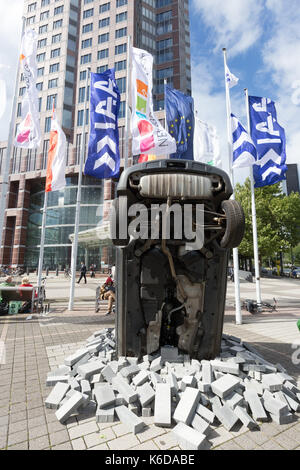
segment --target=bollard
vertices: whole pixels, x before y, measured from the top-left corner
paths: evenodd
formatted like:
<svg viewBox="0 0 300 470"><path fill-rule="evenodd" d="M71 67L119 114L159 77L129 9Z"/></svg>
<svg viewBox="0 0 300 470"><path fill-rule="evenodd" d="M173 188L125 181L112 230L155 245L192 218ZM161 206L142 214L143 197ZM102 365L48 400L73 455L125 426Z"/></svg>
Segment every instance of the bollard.
<svg viewBox="0 0 300 470"><path fill-rule="evenodd" d="M49 274L49 267L47 267L46 270L46 276L50 275Z"/></svg>

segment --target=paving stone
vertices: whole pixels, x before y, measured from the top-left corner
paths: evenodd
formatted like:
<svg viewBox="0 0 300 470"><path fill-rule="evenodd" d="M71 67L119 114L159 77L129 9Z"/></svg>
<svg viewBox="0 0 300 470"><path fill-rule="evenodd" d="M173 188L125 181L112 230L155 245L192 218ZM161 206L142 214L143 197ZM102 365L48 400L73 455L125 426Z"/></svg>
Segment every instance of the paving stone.
<svg viewBox="0 0 300 470"><path fill-rule="evenodd" d="M99 423L113 423L114 421L115 411L115 407L111 407L105 409L97 408L96 415L96 422Z"/></svg>
<svg viewBox="0 0 300 470"><path fill-rule="evenodd" d="M136 436L132 434L128 434L128 435L123 436L113 440L109 441L108 444L110 450L115 450L117 451L130 449L137 445L141 444L140 443Z"/></svg>
<svg viewBox="0 0 300 470"><path fill-rule="evenodd" d="M231 430L238 421L239 419L234 413L232 409L227 405L226 404L221 407L214 405L213 406L213 411L216 416L223 426L229 431Z"/></svg>
<svg viewBox="0 0 300 470"><path fill-rule="evenodd" d="M244 408L241 407L241 406L237 406L234 408L234 412L243 424L245 426L250 429L250 430L259 428L258 424L254 421Z"/></svg>
<svg viewBox="0 0 300 470"><path fill-rule="evenodd" d="M113 428L107 428L104 430L102 430L95 433L90 434L86 436L84 436L84 438L87 448L92 448L103 444L116 438L116 437L112 429Z"/></svg>
<svg viewBox="0 0 300 470"><path fill-rule="evenodd" d="M209 423L212 424L214 421L215 416L214 413L201 404L199 404L196 408L196 413L203 418Z"/></svg>
<svg viewBox="0 0 300 470"><path fill-rule="evenodd" d="M29 434L29 440L31 440L35 438L43 436L48 434L48 430L46 425L41 425L33 428L29 428L28 432Z"/></svg>
<svg viewBox="0 0 300 470"><path fill-rule="evenodd" d="M257 421L266 421L268 418L261 401L258 395L255 391L251 390L245 390L244 395L245 399L249 405L254 420Z"/></svg>
<svg viewBox="0 0 300 470"><path fill-rule="evenodd" d="M72 397L66 401L66 403L57 410L55 414L58 420L63 424L73 413L77 411L77 410L84 402L84 395L77 391L76 391Z"/></svg>
<svg viewBox="0 0 300 470"><path fill-rule="evenodd" d="M51 446L53 446L64 443L68 441L69 441L69 435L67 430L63 430L50 434L50 440Z"/></svg>
<svg viewBox="0 0 300 470"><path fill-rule="evenodd" d="M84 364L79 366L77 370L78 374L84 379L89 379L91 376L100 372L104 369L105 365L103 362L99 361L95 361Z"/></svg>
<svg viewBox="0 0 300 470"><path fill-rule="evenodd" d="M67 383L57 382L54 387L50 393L45 401L45 405L47 408L54 409L58 409L60 403L65 396L67 392L70 388L70 385L71 384Z"/></svg>
<svg viewBox="0 0 300 470"><path fill-rule="evenodd" d="M97 422L92 421L91 422L78 425L69 429L68 430L69 435L71 440L90 434L94 432L97 432L99 428L98 427L96 423Z"/></svg>
<svg viewBox="0 0 300 470"><path fill-rule="evenodd" d="M155 397L155 393L153 389L150 385L149 383L146 383L140 387L137 387L137 395L142 407L146 407L148 405L153 401Z"/></svg>
<svg viewBox="0 0 300 470"><path fill-rule="evenodd" d="M195 413L196 408L199 403L200 394L199 390L193 389L188 387L183 393L182 397L179 402L177 406L173 415L173 419L178 423L181 422L189 425Z"/></svg>
<svg viewBox="0 0 300 470"><path fill-rule="evenodd" d="M210 426L209 428L209 423L202 418L196 413L193 418L190 426L202 434L207 435L209 432Z"/></svg>
<svg viewBox="0 0 300 470"><path fill-rule="evenodd" d="M212 369L215 371L222 372L230 374L239 375L239 365L234 363L224 362L225 361L212 360L211 363Z"/></svg>
<svg viewBox="0 0 300 470"><path fill-rule="evenodd" d="M154 423L158 426L167 427L171 427L171 388L169 384L157 384L155 396L154 420Z"/></svg>
<svg viewBox="0 0 300 470"><path fill-rule="evenodd" d="M132 448L131 450L143 451L156 450L157 452L158 448L153 441L147 441L147 442L140 444Z"/></svg>
<svg viewBox="0 0 300 470"><path fill-rule="evenodd" d="M172 432L176 437L180 446L183 450L206 450L211 446L207 440L205 435L198 432L193 429L182 422L180 422L173 428Z"/></svg>
<svg viewBox="0 0 300 470"><path fill-rule="evenodd" d="M240 383L239 379L229 374L224 375L224 376L213 382L212 382L211 386L213 393L214 393L221 398L223 398L230 394L233 391L238 387Z"/></svg>
<svg viewBox="0 0 300 470"><path fill-rule="evenodd" d="M153 440L159 449L163 450L167 450L171 449L177 445L178 441L176 437L171 431L160 436L153 439Z"/></svg>
<svg viewBox="0 0 300 470"><path fill-rule="evenodd" d="M24 441L27 441L28 437L28 434L27 429L25 430L19 431L11 434L9 432L7 445L9 446L20 443Z"/></svg>
<svg viewBox="0 0 300 470"><path fill-rule="evenodd" d="M104 408L113 407L115 403L115 395L113 390L111 386L106 384L105 384L101 387L100 387L94 391L94 395L99 409Z"/></svg>
<svg viewBox="0 0 300 470"><path fill-rule="evenodd" d="M115 390L117 390L121 396L125 399L126 403L132 403L136 401L138 397L138 395L133 389L123 378L117 376L112 379L112 384Z"/></svg>
<svg viewBox="0 0 300 470"><path fill-rule="evenodd" d="M42 450L48 448L49 446L50 445L48 436L43 436L38 438L30 440L29 443L29 450Z"/></svg>
<svg viewBox="0 0 300 470"><path fill-rule="evenodd" d="M145 371L141 371L134 377L133 378L132 382L136 387L141 386L149 380L149 372Z"/></svg>
<svg viewBox="0 0 300 470"><path fill-rule="evenodd" d="M145 426L145 423L138 417L127 408L124 406L120 406L115 408L115 410L118 417L120 421L124 424L128 426L129 430L135 434L142 431L142 430Z"/></svg>

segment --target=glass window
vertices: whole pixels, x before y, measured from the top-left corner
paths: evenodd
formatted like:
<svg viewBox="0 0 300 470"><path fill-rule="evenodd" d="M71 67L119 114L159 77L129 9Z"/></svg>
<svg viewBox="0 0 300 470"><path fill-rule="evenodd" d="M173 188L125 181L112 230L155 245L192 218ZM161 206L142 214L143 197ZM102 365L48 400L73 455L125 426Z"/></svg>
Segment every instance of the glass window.
<svg viewBox="0 0 300 470"><path fill-rule="evenodd" d="M63 13L64 6L63 5L55 8L54 9L54 15L60 14Z"/></svg>
<svg viewBox="0 0 300 470"><path fill-rule="evenodd" d="M52 38L52 44L57 43L61 41L62 34L60 32L59 34L53 35Z"/></svg>
<svg viewBox="0 0 300 470"><path fill-rule="evenodd" d="M53 94L55 95L51 95L47 96L47 101L46 110L52 110L53 108L53 103L55 108L56 108L57 104L57 94Z"/></svg>
<svg viewBox="0 0 300 470"><path fill-rule="evenodd" d="M39 27L39 34L47 33L48 29L48 24L44 25Z"/></svg>
<svg viewBox="0 0 300 470"><path fill-rule="evenodd" d="M83 40L82 40L81 44L81 48L83 49L85 48L92 47L92 38L87 39Z"/></svg>
<svg viewBox="0 0 300 470"><path fill-rule="evenodd" d="M51 73L58 72L59 70L59 63L53 63L55 64L50 64L49 69L49 73Z"/></svg>
<svg viewBox="0 0 300 470"><path fill-rule="evenodd" d="M122 54L122 53L126 53L127 51L127 43L125 43L115 46L115 55Z"/></svg>
<svg viewBox="0 0 300 470"><path fill-rule="evenodd" d="M58 86L58 78L54 78L56 79L52 79L48 81L48 88L51 89L49 88L54 88Z"/></svg>
<svg viewBox="0 0 300 470"><path fill-rule="evenodd" d="M109 33L105 33L98 36L98 44L106 42L110 41L109 40Z"/></svg>
<svg viewBox="0 0 300 470"><path fill-rule="evenodd" d="M126 27L119 29L115 31L115 38L120 38L126 36L127 36L127 27Z"/></svg>
<svg viewBox="0 0 300 470"><path fill-rule="evenodd" d="M40 19L41 21L47 19L48 19L49 15L49 10L47 11L45 11L40 14Z"/></svg>
<svg viewBox="0 0 300 470"><path fill-rule="evenodd" d="M60 48L52 50L51 51L51 58L59 57L60 55Z"/></svg>
<svg viewBox="0 0 300 470"><path fill-rule="evenodd" d="M79 63L83 64L90 63L91 61L91 54L88 54L81 56L81 62Z"/></svg>
<svg viewBox="0 0 300 470"><path fill-rule="evenodd" d="M93 8L91 9L86 10L83 12L83 16L84 20L86 18L92 17L94 13L94 9Z"/></svg>
<svg viewBox="0 0 300 470"><path fill-rule="evenodd" d="M128 1L127 3L127 0L117 0L116 6L119 7L126 5L127 5Z"/></svg>
<svg viewBox="0 0 300 470"><path fill-rule="evenodd" d="M83 25L82 29L82 33L86 33L92 31L93 31L93 23L88 23L90 24Z"/></svg>
<svg viewBox="0 0 300 470"><path fill-rule="evenodd" d="M62 27L63 21L62 19L58 20L57 20L53 22L53 29L57 29L61 27Z"/></svg>
<svg viewBox="0 0 300 470"><path fill-rule="evenodd" d="M104 19L99 20L99 28L103 28L109 26L110 22L110 18L108 17L106 18L102 18Z"/></svg>
<svg viewBox="0 0 300 470"><path fill-rule="evenodd" d="M100 14L106 12L110 10L110 2L108 2L102 5L100 5L99 10L99 12Z"/></svg>
<svg viewBox="0 0 300 470"><path fill-rule="evenodd" d="M109 49L107 49L109 48L98 51L97 58L99 60L103 59L108 58L109 54Z"/></svg>
<svg viewBox="0 0 300 470"><path fill-rule="evenodd" d="M116 15L116 23L123 22L121 21L126 21L127 19L127 11Z"/></svg>

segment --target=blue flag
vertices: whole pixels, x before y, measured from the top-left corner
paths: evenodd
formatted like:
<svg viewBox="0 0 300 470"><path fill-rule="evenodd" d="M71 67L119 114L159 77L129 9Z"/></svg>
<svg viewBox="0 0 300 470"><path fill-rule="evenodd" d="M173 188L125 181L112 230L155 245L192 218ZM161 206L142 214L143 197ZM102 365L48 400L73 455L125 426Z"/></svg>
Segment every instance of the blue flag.
<svg viewBox="0 0 300 470"><path fill-rule="evenodd" d="M171 136L175 138L177 146L177 153L172 155L171 158L194 160L193 149L193 142L195 121L194 116L194 101L192 97L188 96L177 90L173 89L166 85L165 87L166 115L169 132Z"/></svg>
<svg viewBox="0 0 300 470"><path fill-rule="evenodd" d="M277 118L277 114L274 102L267 98L255 97L250 96L249 99L251 130L252 139L256 147L258 156L257 163L253 166L255 183L255 187L261 187L275 184L286 179L286 173L287 169L286 162L286 142L285 131L278 123Z"/></svg>
<svg viewBox="0 0 300 470"><path fill-rule="evenodd" d="M91 73L91 80L90 119L90 136L88 150L88 157L85 165L84 174L88 175L101 179L111 178L117 176L120 170L119 136L118 125L118 117L120 106L120 93L116 84L115 78L114 69L110 69L101 74Z"/></svg>
<svg viewBox="0 0 300 470"><path fill-rule="evenodd" d="M233 141L233 161L232 168L236 168L249 167L255 163L257 159L257 152L255 147L248 133L236 117L235 115L231 114L231 121Z"/></svg>

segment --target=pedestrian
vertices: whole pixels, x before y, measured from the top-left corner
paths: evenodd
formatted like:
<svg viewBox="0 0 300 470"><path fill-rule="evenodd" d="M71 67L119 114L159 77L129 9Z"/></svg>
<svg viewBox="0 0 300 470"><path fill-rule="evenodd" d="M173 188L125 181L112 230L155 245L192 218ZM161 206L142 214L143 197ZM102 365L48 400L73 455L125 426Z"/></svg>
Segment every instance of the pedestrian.
<svg viewBox="0 0 300 470"><path fill-rule="evenodd" d="M85 262L81 262L80 275L80 277L77 283L78 283L78 285L83 277L85 281L85 285L87 282L86 275L87 269L84 263Z"/></svg>
<svg viewBox="0 0 300 470"><path fill-rule="evenodd" d="M108 310L105 316L107 316L111 315L113 307L113 303L115 302L115 286L112 278L109 276L106 280L105 284L102 287L103 290L100 294L100 298L103 300L108 300Z"/></svg>
<svg viewBox="0 0 300 470"><path fill-rule="evenodd" d="M91 264L90 269L90 274L91 278L95 278L95 265L93 264Z"/></svg>

